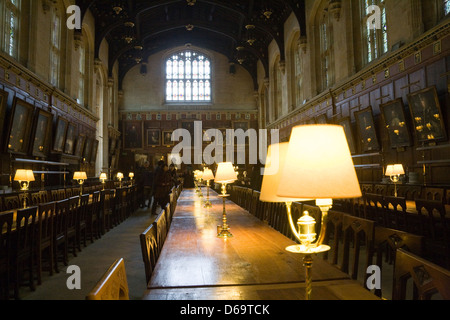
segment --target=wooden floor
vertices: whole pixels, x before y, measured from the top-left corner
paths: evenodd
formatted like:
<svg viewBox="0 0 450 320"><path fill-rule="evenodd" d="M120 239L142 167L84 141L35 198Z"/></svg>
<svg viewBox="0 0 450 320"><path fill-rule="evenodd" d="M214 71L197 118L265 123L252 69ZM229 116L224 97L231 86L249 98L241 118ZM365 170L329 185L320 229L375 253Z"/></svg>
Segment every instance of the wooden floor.
<svg viewBox="0 0 450 320"><path fill-rule="evenodd" d="M222 224L222 214L223 210L222 199L214 192L210 190L210 196L213 206L207 209L203 207L202 200L192 189L184 190L179 199L169 233L151 280L143 300L182 300L186 299L203 300L296 300L305 298L305 272L302 261L303 256L287 252L285 248L295 243L256 218L240 207L230 201L226 200L226 208L228 223L233 237L226 239L217 237L217 226ZM357 282L350 280L347 275L325 261L319 256L315 256L312 275L314 281L312 298L319 300L347 300L378 299L364 288Z"/></svg>

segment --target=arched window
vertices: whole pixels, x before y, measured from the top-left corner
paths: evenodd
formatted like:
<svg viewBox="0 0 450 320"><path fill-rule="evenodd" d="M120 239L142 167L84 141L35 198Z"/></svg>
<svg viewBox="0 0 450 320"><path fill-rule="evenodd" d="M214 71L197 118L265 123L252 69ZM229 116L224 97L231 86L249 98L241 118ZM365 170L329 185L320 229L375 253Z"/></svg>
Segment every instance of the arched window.
<svg viewBox="0 0 450 320"><path fill-rule="evenodd" d="M166 102L210 102L212 97L211 76L211 62L204 54L189 50L176 53L170 56L165 62L166 72Z"/></svg>
<svg viewBox="0 0 450 320"><path fill-rule="evenodd" d="M303 72L302 63L301 50L298 44L298 41L294 40L291 46L291 77L293 81L291 81L292 85L291 92L292 90L292 110L299 106L303 104L304 97L303 90L302 85L303 87Z"/></svg>
<svg viewBox="0 0 450 320"><path fill-rule="evenodd" d="M52 10L51 26L50 33L51 40L50 43L50 64L49 73L50 83L58 88L59 83L60 67L61 41L61 18L57 8L55 6Z"/></svg>
<svg viewBox="0 0 450 320"><path fill-rule="evenodd" d="M334 81L333 78L332 65L333 67L333 35L331 26L328 14L324 14L320 23L319 31L320 33L320 60L321 74L321 91L323 91L332 85Z"/></svg>
<svg viewBox="0 0 450 320"><path fill-rule="evenodd" d="M85 93L86 71L86 51L85 44L81 44L79 48L78 47L79 53L79 73L78 94L78 103L83 106L85 105Z"/></svg>
<svg viewBox="0 0 450 320"><path fill-rule="evenodd" d="M273 73L274 95L273 99L274 103L274 119L272 120L276 120L281 116L282 102L282 76L280 66L280 60L279 56L278 56L274 64L273 69Z"/></svg>
<svg viewBox="0 0 450 320"><path fill-rule="evenodd" d="M450 12L450 0L443 0L443 11L445 16L447 16Z"/></svg>
<svg viewBox="0 0 450 320"><path fill-rule="evenodd" d="M362 28L363 32L363 40L365 51L365 62L370 63L384 54L388 52L388 44L387 25L385 4L384 0L362 0L361 4L362 20L363 24Z"/></svg>
<svg viewBox="0 0 450 320"><path fill-rule="evenodd" d="M2 23L0 31L3 36L1 40L2 51L13 57L17 59L18 57L19 28L20 12L20 0L3 0L1 6L1 18L0 20Z"/></svg>

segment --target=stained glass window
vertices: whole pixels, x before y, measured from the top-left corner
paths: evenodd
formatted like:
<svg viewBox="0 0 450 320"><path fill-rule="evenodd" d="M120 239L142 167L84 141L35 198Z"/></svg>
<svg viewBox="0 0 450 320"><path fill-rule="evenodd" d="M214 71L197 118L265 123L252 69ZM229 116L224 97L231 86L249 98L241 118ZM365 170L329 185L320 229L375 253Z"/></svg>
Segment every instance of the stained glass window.
<svg viewBox="0 0 450 320"><path fill-rule="evenodd" d="M4 29L3 33L2 46L2 50L11 56L17 58L18 56L18 40L19 28L20 6L20 0L6 0L3 4L5 9L4 14L5 19L2 26Z"/></svg>
<svg viewBox="0 0 450 320"><path fill-rule="evenodd" d="M60 46L61 40L60 42L61 36L61 22L60 18L55 9L54 8L52 17L51 36L50 64L49 73L50 71L50 81L52 85L57 86L59 82L60 62Z"/></svg>
<svg viewBox="0 0 450 320"><path fill-rule="evenodd" d="M203 54L193 51L188 50L186 51L180 52L169 57L166 62L166 101L173 102L207 102L211 101L211 64L209 59Z"/></svg>
<svg viewBox="0 0 450 320"><path fill-rule="evenodd" d="M364 24L363 30L365 43L366 57L366 62L369 63L378 58L382 55L388 52L388 44L387 27L386 10L384 5L384 1L376 0L363 0L363 18L362 20Z"/></svg>
<svg viewBox="0 0 450 320"><path fill-rule="evenodd" d="M447 15L450 13L450 0L444 0L444 14Z"/></svg>

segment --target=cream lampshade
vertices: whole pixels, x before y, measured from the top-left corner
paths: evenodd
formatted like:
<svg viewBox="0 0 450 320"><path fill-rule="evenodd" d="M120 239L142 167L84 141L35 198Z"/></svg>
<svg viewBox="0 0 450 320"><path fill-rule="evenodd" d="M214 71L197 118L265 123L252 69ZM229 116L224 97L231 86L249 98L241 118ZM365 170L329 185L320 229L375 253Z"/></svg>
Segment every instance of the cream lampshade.
<svg viewBox="0 0 450 320"><path fill-rule="evenodd" d="M388 165L386 169L385 175L390 177L392 176L401 175L405 174L405 172L402 164L396 164L392 165Z"/></svg>
<svg viewBox="0 0 450 320"><path fill-rule="evenodd" d="M289 143L285 142L283 143L275 144L269 146L266 161L264 173L262 181L260 197L260 201L267 202L287 202L304 201L308 199L297 198L293 197L290 198L277 196L277 193L280 182L282 169L285 161Z"/></svg>
<svg viewBox="0 0 450 320"><path fill-rule="evenodd" d="M119 180L123 179L124 175L123 177L123 173L119 172L117 173L117 177Z"/></svg>
<svg viewBox="0 0 450 320"><path fill-rule="evenodd" d="M130 179L134 178L134 173L132 172L129 173L129 178L132 178Z"/></svg>
<svg viewBox="0 0 450 320"><path fill-rule="evenodd" d="M361 197L361 191L360 187L343 127L334 125L305 125L293 128L286 157L285 163L280 180L283 182L279 185L277 196L284 197L316 199L340 199Z"/></svg>
<svg viewBox="0 0 450 320"><path fill-rule="evenodd" d="M34 175L32 170L17 169L14 179L14 181L25 182L30 182L35 181Z"/></svg>
<svg viewBox="0 0 450 320"><path fill-rule="evenodd" d="M75 172L73 178L74 180L78 180L78 181L82 180L84 180L82 181L87 180L87 176L86 172Z"/></svg>
<svg viewBox="0 0 450 320"><path fill-rule="evenodd" d="M213 173L211 169L207 168L205 168L203 172L203 174L202 179L206 181L213 180L215 178Z"/></svg>
<svg viewBox="0 0 450 320"><path fill-rule="evenodd" d="M226 184L231 183L237 180L237 176L233 166L231 162L223 162L218 164L218 166L215 177L215 182L220 183L224 183Z"/></svg>

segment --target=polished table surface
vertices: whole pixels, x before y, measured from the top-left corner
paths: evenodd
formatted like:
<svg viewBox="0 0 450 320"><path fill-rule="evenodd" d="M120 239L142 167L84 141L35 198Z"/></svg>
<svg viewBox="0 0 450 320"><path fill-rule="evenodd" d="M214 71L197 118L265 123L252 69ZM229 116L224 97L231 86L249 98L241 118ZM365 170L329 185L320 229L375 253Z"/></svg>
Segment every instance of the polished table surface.
<svg viewBox="0 0 450 320"><path fill-rule="evenodd" d="M217 226L222 224L223 201L214 191L210 191L211 208L204 208L199 197L192 188L183 191L179 198L168 236L143 299L148 300L181 300L188 299L211 300L230 300L234 299L249 300L253 299L274 300L305 299L305 270L303 266L303 256L285 251L285 248L295 243L229 200L225 200L228 223L233 237L225 239L217 237ZM323 260L321 256L315 256L312 273L313 283L312 299L378 299L374 295L366 290L357 282L349 279L348 275ZM206 190L202 193L206 196Z"/></svg>

